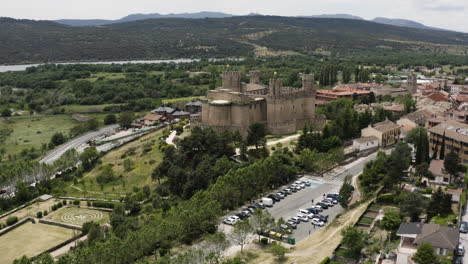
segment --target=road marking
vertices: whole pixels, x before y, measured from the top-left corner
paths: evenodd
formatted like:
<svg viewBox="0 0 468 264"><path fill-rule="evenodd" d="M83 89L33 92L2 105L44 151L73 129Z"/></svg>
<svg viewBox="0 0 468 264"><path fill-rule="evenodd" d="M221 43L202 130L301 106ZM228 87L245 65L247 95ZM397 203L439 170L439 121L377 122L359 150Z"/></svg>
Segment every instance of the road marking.
<svg viewBox="0 0 468 264"><path fill-rule="evenodd" d="M323 184L323 181L312 179L308 181L319 184Z"/></svg>

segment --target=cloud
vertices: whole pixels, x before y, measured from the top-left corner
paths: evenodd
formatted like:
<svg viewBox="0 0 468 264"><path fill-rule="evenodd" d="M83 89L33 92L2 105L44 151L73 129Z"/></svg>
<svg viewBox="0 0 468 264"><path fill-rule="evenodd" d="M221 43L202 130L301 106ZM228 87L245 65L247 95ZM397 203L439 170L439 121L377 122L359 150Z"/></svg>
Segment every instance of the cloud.
<svg viewBox="0 0 468 264"><path fill-rule="evenodd" d="M423 1L417 0L416 3L420 5L423 9L431 11L442 12L459 12L465 10L468 6L468 4L463 0L435 0L429 1L421 0Z"/></svg>
<svg viewBox="0 0 468 264"><path fill-rule="evenodd" d="M464 6L456 5L441 5L437 6L426 6L422 8L424 9L433 11L450 12L455 12L464 11L465 9L465 7Z"/></svg>

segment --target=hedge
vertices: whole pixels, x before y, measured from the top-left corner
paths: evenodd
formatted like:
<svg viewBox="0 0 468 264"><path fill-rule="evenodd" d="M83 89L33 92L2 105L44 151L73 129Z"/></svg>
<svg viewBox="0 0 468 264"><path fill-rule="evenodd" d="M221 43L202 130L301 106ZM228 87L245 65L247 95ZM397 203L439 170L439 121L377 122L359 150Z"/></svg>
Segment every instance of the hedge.
<svg viewBox="0 0 468 264"><path fill-rule="evenodd" d="M376 199L376 202L380 204L393 204L395 199L394 195L392 194L381 194L383 195L379 195Z"/></svg>
<svg viewBox="0 0 468 264"><path fill-rule="evenodd" d="M17 221L18 223L18 218L15 216L11 216L7 219L6 223L9 227L10 226L16 223Z"/></svg>
<svg viewBox="0 0 468 264"><path fill-rule="evenodd" d="M113 209L115 205L115 204L111 202L99 201L95 201L94 203L93 201L93 206L95 207L108 208Z"/></svg>

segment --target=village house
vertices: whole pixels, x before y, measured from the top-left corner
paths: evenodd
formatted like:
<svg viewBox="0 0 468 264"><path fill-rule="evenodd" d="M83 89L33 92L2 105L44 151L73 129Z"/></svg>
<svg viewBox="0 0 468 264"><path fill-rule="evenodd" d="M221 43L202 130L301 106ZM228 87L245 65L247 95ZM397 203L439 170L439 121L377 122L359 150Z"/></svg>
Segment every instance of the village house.
<svg viewBox="0 0 468 264"><path fill-rule="evenodd" d="M161 106L151 111L154 114L163 115L161 116L167 117L165 118L171 120L173 119L172 114L177 110L171 107L165 106Z"/></svg>
<svg viewBox="0 0 468 264"><path fill-rule="evenodd" d="M164 120L164 116L163 115L155 114L148 114L144 116L143 121L143 125L146 126L152 126L158 123L159 122Z"/></svg>
<svg viewBox="0 0 468 264"><path fill-rule="evenodd" d="M184 109L185 111L190 113L191 114L201 113L202 109L202 105L204 104L200 101L194 101L196 102L191 102L186 104Z"/></svg>
<svg viewBox="0 0 468 264"><path fill-rule="evenodd" d="M343 98L353 99L354 98L361 98L369 96L371 92L370 91L358 89L341 87L342 88L334 88L333 90L319 89L317 90L316 95L316 99L318 100L322 100L326 102L327 102Z"/></svg>
<svg viewBox="0 0 468 264"><path fill-rule="evenodd" d="M379 146L386 147L394 144L398 142L401 133L400 126L393 122L389 120L385 120L385 121L371 125L361 130L361 137L367 137L374 136L378 138Z"/></svg>
<svg viewBox="0 0 468 264"><path fill-rule="evenodd" d="M397 250L397 259L396 263L414 263L412 260L412 255L416 253L418 246L424 243L428 243L433 247L436 254L442 256L446 256L454 252L457 247L459 239L459 232L457 228L433 224L426 224L413 222L411 223L402 223L397 231L397 235L401 238L399 246Z"/></svg>
<svg viewBox="0 0 468 264"><path fill-rule="evenodd" d="M468 164L468 125L463 123L458 122L453 120L449 120L433 127L428 130L429 134L430 154L432 156L434 156L434 152L436 152L436 157L440 157L440 153L442 148L444 148L444 153L448 153L454 151L458 156L460 162L464 164Z"/></svg>
<svg viewBox="0 0 468 264"><path fill-rule="evenodd" d="M432 159L428 171L434 176L433 180L427 178L423 178L422 182L426 182L427 187L428 186L441 185L446 185L450 184L451 181L449 173L446 172L444 165L444 160L438 160Z"/></svg>
<svg viewBox="0 0 468 264"><path fill-rule="evenodd" d="M353 140L353 150L356 151L362 151L370 149L379 147L379 140L377 137L373 136L369 136L367 137L363 137Z"/></svg>
<svg viewBox="0 0 468 264"><path fill-rule="evenodd" d="M398 125L400 125L405 131L409 131L414 128L418 126L426 127L429 119L433 117L433 113L427 110L420 110L403 116L398 120L396 121Z"/></svg>

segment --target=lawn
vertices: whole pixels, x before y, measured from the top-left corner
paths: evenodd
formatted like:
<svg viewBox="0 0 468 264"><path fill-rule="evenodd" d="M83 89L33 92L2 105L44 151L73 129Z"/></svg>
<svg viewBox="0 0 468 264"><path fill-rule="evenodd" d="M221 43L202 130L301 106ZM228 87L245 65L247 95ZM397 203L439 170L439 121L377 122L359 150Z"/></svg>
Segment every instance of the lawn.
<svg viewBox="0 0 468 264"><path fill-rule="evenodd" d="M369 208L369 210L378 211L382 208L381 206L376 204L372 204Z"/></svg>
<svg viewBox="0 0 468 264"><path fill-rule="evenodd" d="M457 214L451 214L445 217L437 216L431 218L430 223L442 225L446 225L453 224L457 222L456 220L457 218Z"/></svg>
<svg viewBox="0 0 468 264"><path fill-rule="evenodd" d="M342 257L352 259L357 259L358 257L356 256L350 251L346 249L341 248L336 251L336 255Z"/></svg>
<svg viewBox="0 0 468 264"><path fill-rule="evenodd" d="M49 199L48 201L40 202L36 202L11 214L11 216L15 216L19 218L17 219L22 219L26 217L36 217L37 212L46 210L51 213L51 207L59 200L53 199ZM5 217L1 219L0 218L0 223L6 223L7 218L9 217Z"/></svg>
<svg viewBox="0 0 468 264"><path fill-rule="evenodd" d="M66 105L61 108L64 108L66 113L71 113L69 114L76 113L96 113L103 112L103 109L108 106L119 105L117 104L104 104L100 105Z"/></svg>
<svg viewBox="0 0 468 264"><path fill-rule="evenodd" d="M78 184L69 186L66 191L67 195L83 197L109 198L114 199L118 196L125 196L126 193L133 190L133 187L143 187L144 185L155 186L156 182L151 179L152 172L162 159L162 151L159 149L158 142L164 130L158 130L112 151L108 153L101 158L102 164L96 167L84 175L83 179ZM117 180L113 182L100 185L95 178L102 172L102 168L110 164ZM126 158L131 159L132 168L129 172L125 170L123 164Z"/></svg>
<svg viewBox="0 0 468 264"><path fill-rule="evenodd" d="M67 135L70 129L80 123L77 121L72 119L70 115L36 115L34 116L16 116L11 118L11 121L6 122L4 121L0 121L0 125L5 128L11 129L12 133L8 136L7 136L5 141L1 147L5 148L6 152L5 156L19 154L24 149L29 149L33 147L40 150L43 143L49 143L53 134L60 132ZM92 114L88 116L96 118L103 126L103 120L106 114Z"/></svg>
<svg viewBox="0 0 468 264"><path fill-rule="evenodd" d="M365 224L369 225L373 223L374 219L372 218L367 217L363 217L359 222L361 224Z"/></svg>
<svg viewBox="0 0 468 264"><path fill-rule="evenodd" d="M72 207L65 207L67 208L62 208L48 215L45 219L50 219L50 220L67 224L71 224L81 226L86 222L93 221L100 224L104 224L109 222L109 213L104 211L97 210L84 208Z"/></svg>
<svg viewBox="0 0 468 264"><path fill-rule="evenodd" d="M0 237L0 263L12 263L14 259L18 258L24 255L31 257L35 256L73 237L77 231L61 227L37 223L35 224L28 222Z"/></svg>

